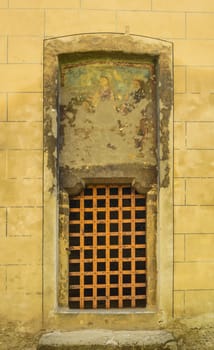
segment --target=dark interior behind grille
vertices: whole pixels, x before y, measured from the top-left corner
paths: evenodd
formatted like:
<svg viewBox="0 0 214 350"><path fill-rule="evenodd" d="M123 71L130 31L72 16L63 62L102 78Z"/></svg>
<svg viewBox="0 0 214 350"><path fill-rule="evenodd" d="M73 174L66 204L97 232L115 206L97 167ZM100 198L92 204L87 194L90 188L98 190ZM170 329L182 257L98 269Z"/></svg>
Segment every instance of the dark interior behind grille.
<svg viewBox="0 0 214 350"><path fill-rule="evenodd" d="M74 197L70 197L69 236L70 253L69 262L69 307L81 309L118 308L125 308L146 307L146 196L135 192L130 186L124 185L97 185L95 186L89 186L78 196Z"/></svg>

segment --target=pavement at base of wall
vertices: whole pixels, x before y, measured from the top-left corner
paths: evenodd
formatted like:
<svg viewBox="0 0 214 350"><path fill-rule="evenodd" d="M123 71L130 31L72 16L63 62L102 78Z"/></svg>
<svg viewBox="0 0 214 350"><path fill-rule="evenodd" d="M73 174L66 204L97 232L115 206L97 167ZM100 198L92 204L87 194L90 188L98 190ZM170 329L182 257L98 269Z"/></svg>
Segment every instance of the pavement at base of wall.
<svg viewBox="0 0 214 350"><path fill-rule="evenodd" d="M199 326L189 328L179 325L176 327L170 327L169 331L173 334L176 340L178 350L214 350L214 326L197 327ZM0 350L36 350L38 345L39 340L42 334L47 332L43 331L35 333L26 332L22 327L16 327L12 324L6 327L5 326L0 328Z"/></svg>
<svg viewBox="0 0 214 350"><path fill-rule="evenodd" d="M35 350L37 349L37 345L42 334L42 332L30 333L32 332L26 332L24 328L23 327L19 325L15 325L14 323L10 323L6 326L0 326L0 350Z"/></svg>

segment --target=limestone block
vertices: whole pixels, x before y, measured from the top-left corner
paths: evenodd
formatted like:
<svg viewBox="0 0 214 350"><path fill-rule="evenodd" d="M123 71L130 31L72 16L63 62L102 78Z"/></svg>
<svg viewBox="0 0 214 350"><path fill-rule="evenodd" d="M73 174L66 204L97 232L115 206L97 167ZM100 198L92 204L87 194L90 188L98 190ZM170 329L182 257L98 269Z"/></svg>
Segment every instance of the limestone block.
<svg viewBox="0 0 214 350"><path fill-rule="evenodd" d="M19 37L13 36L8 38L8 63L41 63L42 61L42 56L43 42L40 37Z"/></svg>
<svg viewBox="0 0 214 350"><path fill-rule="evenodd" d="M185 180L181 178L175 178L174 181L174 204L177 205L184 205L185 203L186 190L185 189Z"/></svg>
<svg viewBox="0 0 214 350"><path fill-rule="evenodd" d="M174 286L175 290L195 290L204 289L202 290L210 289L214 289L214 263L191 262L187 263L175 263L174 276Z"/></svg>
<svg viewBox="0 0 214 350"><path fill-rule="evenodd" d="M10 0L10 7L13 8L40 8L78 8L79 6L79 0L34 0L28 1L30 0Z"/></svg>
<svg viewBox="0 0 214 350"><path fill-rule="evenodd" d="M27 151L23 150L12 150L8 151L8 178L41 178L42 176L42 151L38 151L30 150Z"/></svg>
<svg viewBox="0 0 214 350"><path fill-rule="evenodd" d="M6 92L4 91L12 92L16 91L17 92L42 92L42 64L2 64L0 66L0 74L1 78L0 83L0 92Z"/></svg>
<svg viewBox="0 0 214 350"><path fill-rule="evenodd" d="M138 16L133 16L133 12L118 12L118 32L124 32L125 26L129 25L131 29L131 33L132 33L157 37L172 38L185 38L185 19L184 14L178 13L171 13L171 14L159 12L138 12Z"/></svg>
<svg viewBox="0 0 214 350"><path fill-rule="evenodd" d="M0 291L5 291L6 289L6 278L7 280L6 271L6 267L4 266L0 266Z"/></svg>
<svg viewBox="0 0 214 350"><path fill-rule="evenodd" d="M214 232L213 223L213 207L209 206L177 206L174 208L175 222L175 233L212 233Z"/></svg>
<svg viewBox="0 0 214 350"><path fill-rule="evenodd" d="M165 0L153 0L153 4L152 9L155 10L184 11L192 11L190 12L197 11L214 11L214 4L212 1L208 0L196 0L198 1L192 0L181 0L177 1Z"/></svg>
<svg viewBox="0 0 214 350"><path fill-rule="evenodd" d="M8 236L24 236L41 237L42 229L42 209L40 208L8 208L7 220L8 220L7 232Z"/></svg>
<svg viewBox="0 0 214 350"><path fill-rule="evenodd" d="M186 139L185 136L186 130L186 126L184 122L175 122L174 125L174 148L177 149L181 149L185 148L185 143Z"/></svg>
<svg viewBox="0 0 214 350"><path fill-rule="evenodd" d="M6 207L9 206L38 206L42 205L42 181L39 179L25 179L21 180L0 180L0 201L1 205Z"/></svg>
<svg viewBox="0 0 214 350"><path fill-rule="evenodd" d="M214 20L214 14L212 13L187 13L187 23L186 21L187 29L187 38L190 39L214 39L214 28L213 24Z"/></svg>
<svg viewBox="0 0 214 350"><path fill-rule="evenodd" d="M176 234L174 237L174 261L176 262L180 261L184 261L185 257L185 239L184 235L180 234Z"/></svg>
<svg viewBox="0 0 214 350"><path fill-rule="evenodd" d="M14 237L0 238L0 243L2 251L0 258L0 264L8 265L9 264L41 264L42 260L42 246L41 233L37 238L27 237Z"/></svg>
<svg viewBox="0 0 214 350"><path fill-rule="evenodd" d="M6 236L6 208L0 208L0 236L1 238Z"/></svg>
<svg viewBox="0 0 214 350"><path fill-rule="evenodd" d="M175 66L174 69L174 92L177 93L185 93L186 89L186 67L184 66Z"/></svg>
<svg viewBox="0 0 214 350"><path fill-rule="evenodd" d="M176 317L180 317L184 316L185 310L185 296L184 291L175 291L174 294L174 316Z"/></svg>
<svg viewBox="0 0 214 350"><path fill-rule="evenodd" d="M8 120L11 121L42 121L42 112L43 114L42 107L42 94L40 93L12 93L8 95ZM1 94L0 97L1 99Z"/></svg>
<svg viewBox="0 0 214 350"><path fill-rule="evenodd" d="M186 300L185 307L185 314L188 316L196 316L201 314L208 313L210 314L214 312L214 291L206 291L200 290L202 291L186 291L185 294L185 302Z"/></svg>
<svg viewBox="0 0 214 350"><path fill-rule="evenodd" d="M0 37L0 63L6 63L7 59L7 40L6 36L4 37Z"/></svg>
<svg viewBox="0 0 214 350"><path fill-rule="evenodd" d="M214 94L175 94L175 121L214 121Z"/></svg>
<svg viewBox="0 0 214 350"><path fill-rule="evenodd" d="M0 94L0 120L1 122L6 120L7 118L7 95L5 94Z"/></svg>
<svg viewBox="0 0 214 350"><path fill-rule="evenodd" d="M201 93L199 92L206 93L210 93L214 91L214 71L212 67L187 67L187 90L192 93Z"/></svg>
<svg viewBox="0 0 214 350"><path fill-rule="evenodd" d="M0 151L0 179L6 179L7 169L6 170L7 158L7 152L5 151Z"/></svg>
<svg viewBox="0 0 214 350"><path fill-rule="evenodd" d="M213 160L214 154L214 150L175 150L174 156L175 173L175 177L212 177L214 172L214 164Z"/></svg>
<svg viewBox="0 0 214 350"><path fill-rule="evenodd" d="M41 265L20 265L22 266L16 265L7 266L7 289L13 291L15 295L18 292L31 293L35 294L36 293L41 293L42 291L42 269Z"/></svg>
<svg viewBox="0 0 214 350"><path fill-rule="evenodd" d="M133 1L125 0L111 0L107 1L93 0L83 0L82 2L82 6L83 8L92 9L109 9L126 10L139 10L137 11L144 10L151 10L151 0L143 0L145 1L137 0L131 0Z"/></svg>
<svg viewBox="0 0 214 350"><path fill-rule="evenodd" d="M88 32L111 31L111 32L115 31L115 15L113 11L92 11L64 10L59 11L57 10L47 10L46 17L46 36L51 36L68 35L72 33L84 33Z"/></svg>
<svg viewBox="0 0 214 350"><path fill-rule="evenodd" d="M0 303L0 314L6 325L10 321L14 322L15 321L21 323L26 323L27 321L28 326L32 329L37 328L41 328L42 306L42 296L37 294L27 294L20 291L19 293L15 293L12 291L7 291L7 293L3 293L1 290L0 294L1 300L4 300L4 302Z"/></svg>
<svg viewBox="0 0 214 350"><path fill-rule="evenodd" d="M214 149L214 123L212 122L207 122L205 123L201 122L199 123L187 123L187 147L190 149Z"/></svg>
<svg viewBox="0 0 214 350"><path fill-rule="evenodd" d="M7 8L8 6L8 0L0 0L0 8Z"/></svg>
<svg viewBox="0 0 214 350"><path fill-rule="evenodd" d="M174 49L175 65L213 65L214 55L214 41L206 40L174 40Z"/></svg>
<svg viewBox="0 0 214 350"><path fill-rule="evenodd" d="M0 121L5 121L7 118L7 95L2 93L0 93Z"/></svg>
<svg viewBox="0 0 214 350"><path fill-rule="evenodd" d="M1 35L43 35L44 31L44 12L41 10L30 10L2 9L0 12L0 29Z"/></svg>
<svg viewBox="0 0 214 350"><path fill-rule="evenodd" d="M214 179L210 178L204 178L206 179L201 178L203 179L187 179L186 182L186 197L187 205L214 205Z"/></svg>
<svg viewBox="0 0 214 350"><path fill-rule="evenodd" d="M43 132L42 127L42 123L34 122L27 123L23 122L24 123L18 122L13 122L9 123L1 123L0 146L1 148L14 149L41 149L43 140L42 141Z"/></svg>
<svg viewBox="0 0 214 350"><path fill-rule="evenodd" d="M191 235L186 235L186 241L185 245L186 251L186 260L191 261L214 261L214 248L213 250L214 244L214 234L205 234L201 235L197 234L189 234Z"/></svg>

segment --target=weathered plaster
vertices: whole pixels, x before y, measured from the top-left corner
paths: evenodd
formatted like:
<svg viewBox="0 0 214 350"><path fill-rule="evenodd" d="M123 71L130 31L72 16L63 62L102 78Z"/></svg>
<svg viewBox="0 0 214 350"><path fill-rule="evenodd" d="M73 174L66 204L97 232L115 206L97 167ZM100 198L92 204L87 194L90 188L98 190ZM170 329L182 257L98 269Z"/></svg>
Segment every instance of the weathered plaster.
<svg viewBox="0 0 214 350"><path fill-rule="evenodd" d="M59 167L78 169L86 165L91 167L99 165L105 166L109 164L122 164L126 161L130 164L142 164L146 167L157 165L156 154L156 90L153 80L155 67L155 63L147 58L138 56L115 54L110 53L105 57L98 52L90 53L90 58L82 54L77 62L75 55L69 55L69 62L61 62L61 55L59 58L60 68L59 104L60 102L59 159Z"/></svg>

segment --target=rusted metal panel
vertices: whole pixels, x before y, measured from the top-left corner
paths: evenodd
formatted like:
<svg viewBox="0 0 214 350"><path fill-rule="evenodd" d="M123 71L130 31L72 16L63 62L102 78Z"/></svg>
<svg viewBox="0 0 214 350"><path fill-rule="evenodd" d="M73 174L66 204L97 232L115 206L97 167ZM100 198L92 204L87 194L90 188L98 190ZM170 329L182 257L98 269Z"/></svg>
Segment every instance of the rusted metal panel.
<svg viewBox="0 0 214 350"><path fill-rule="evenodd" d="M70 308L91 309L103 308L146 307L146 195L138 194L131 186L125 185L95 185L89 186L78 196L70 197L69 240L70 244L69 248L70 252L69 267L69 304Z"/></svg>

